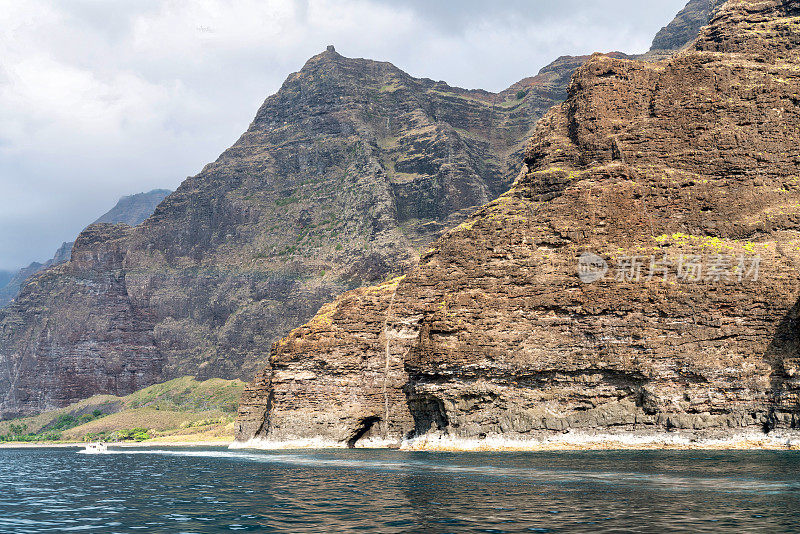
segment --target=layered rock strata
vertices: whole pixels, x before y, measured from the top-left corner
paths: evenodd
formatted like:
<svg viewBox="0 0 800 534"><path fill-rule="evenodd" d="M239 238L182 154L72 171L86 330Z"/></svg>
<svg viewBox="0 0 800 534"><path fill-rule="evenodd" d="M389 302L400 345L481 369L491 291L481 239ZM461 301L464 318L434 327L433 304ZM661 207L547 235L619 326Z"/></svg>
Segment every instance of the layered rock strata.
<svg viewBox="0 0 800 534"><path fill-rule="evenodd" d="M402 389L407 380L403 360L386 348L388 343L404 333L387 329L387 315L393 305L392 298L403 278L398 278L378 286L355 290L324 306L312 320L275 344L270 367L259 374L245 393L241 405L239 434L244 436L269 435L271 440L301 442L305 438L322 437L324 441L353 445L360 440L385 441L386 436L399 436L408 431L413 422Z"/></svg>
<svg viewBox="0 0 800 534"><path fill-rule="evenodd" d="M578 71L570 84L568 100L544 116L527 150L524 167L513 188L434 244L394 290L350 293L325 308L319 317L274 347L271 363L248 388L237 425L239 440L320 439L348 443L370 422L370 430L389 440L436 435L479 440L491 435L525 440L573 430L589 432L680 431L695 435L722 436L737 432L798 428L800 424L798 317L800 290L800 98L800 2L785 0L729 0L688 50L662 62L648 63L597 55ZM375 394L382 377L375 364L384 361L385 406ZM331 380L365 388L327 388Z"/></svg>

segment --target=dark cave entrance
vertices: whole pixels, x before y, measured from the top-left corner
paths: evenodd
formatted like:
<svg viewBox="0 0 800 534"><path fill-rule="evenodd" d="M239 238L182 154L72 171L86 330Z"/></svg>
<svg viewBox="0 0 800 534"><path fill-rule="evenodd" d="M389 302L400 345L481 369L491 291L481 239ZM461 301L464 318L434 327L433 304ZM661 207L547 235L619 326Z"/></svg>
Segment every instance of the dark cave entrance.
<svg viewBox="0 0 800 534"><path fill-rule="evenodd" d="M356 443L369 432L378 421L380 421L380 417L376 416L372 416L361 419L358 426L351 436L347 441L347 448L354 448Z"/></svg>

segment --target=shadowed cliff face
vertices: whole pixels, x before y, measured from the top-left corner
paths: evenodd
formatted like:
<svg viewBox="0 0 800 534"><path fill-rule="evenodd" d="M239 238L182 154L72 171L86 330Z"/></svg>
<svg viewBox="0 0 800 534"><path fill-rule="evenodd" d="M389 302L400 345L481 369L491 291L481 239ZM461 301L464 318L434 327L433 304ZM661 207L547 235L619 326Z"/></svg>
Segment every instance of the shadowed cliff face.
<svg viewBox="0 0 800 534"><path fill-rule="evenodd" d="M90 227L80 235L73 248L71 261L54 267L29 279L16 300L3 317L0 344L20 352L4 354L0 376L0 389L3 393L2 406L9 409L9 415L27 412L29 406L64 406L72 399L89 397L98 391L134 391L148 385L152 377L161 372L164 362L153 345L152 332L153 319L145 311L131 306L125 288L125 280L120 269L124 256L124 243L132 228L125 225L96 224ZM25 345L18 341L21 333L31 336L31 345ZM65 306L53 306L54 301ZM42 318L34 322L31 317Z"/></svg>
<svg viewBox="0 0 800 534"><path fill-rule="evenodd" d="M72 261L31 277L14 304L0 313L0 414L26 413L60 406L95 393L127 394L138 388L178 376L250 378L267 357L272 342L312 317L322 304L345 291L402 272L417 263L419 251L449 227L459 224L471 211L507 190L519 171L519 162L536 121L554 104L564 99L569 76L586 58L563 58L536 75L499 94L453 88L442 82L413 78L388 63L342 57L332 48L313 58L262 105L250 127L230 149L163 201L149 219L134 229L101 224L90 227L78 240Z"/></svg>
<svg viewBox="0 0 800 534"><path fill-rule="evenodd" d="M491 434L524 439L567 430L670 430L721 435L740 429L796 428L799 424L797 314L800 250L800 75L798 1L730 0L687 52L654 64L597 55L575 73L566 102L542 118L526 152L524 170L511 189L434 244L395 289L385 286L344 295L306 325L275 346L271 362L245 392L238 425L238 439L295 439L318 437L343 442L369 422L371 435L395 441L407 435L442 434L476 440Z"/></svg>

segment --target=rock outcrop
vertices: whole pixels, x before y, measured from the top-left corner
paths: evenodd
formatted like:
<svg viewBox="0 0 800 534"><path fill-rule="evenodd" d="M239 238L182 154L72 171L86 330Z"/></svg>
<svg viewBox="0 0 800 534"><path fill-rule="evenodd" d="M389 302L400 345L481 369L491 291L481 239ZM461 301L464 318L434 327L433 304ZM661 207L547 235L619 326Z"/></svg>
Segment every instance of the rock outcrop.
<svg viewBox="0 0 800 534"><path fill-rule="evenodd" d="M118 224L122 223L132 226L138 225L153 213L156 207L172 191L161 189L122 197L115 206L91 224L102 223ZM0 283L0 308L5 306L17 297L21 288L27 279L36 274L49 268L69 261L74 242L63 242L52 258L42 263L34 262L14 273L10 279L4 284Z"/></svg>
<svg viewBox="0 0 800 534"><path fill-rule="evenodd" d="M242 436L269 436L271 440L290 441L321 437L329 442L352 444L361 439L382 441L385 437L403 434L413 423L402 388L408 379L402 360L386 348L388 336L386 321L392 305L392 298L403 278L401 277L377 286L355 290L324 306L312 320L275 345L269 367L258 374L245 392L241 405L238 432Z"/></svg>
<svg viewBox="0 0 800 534"><path fill-rule="evenodd" d="M248 386L237 425L239 441L317 439L350 443L361 434L397 442L410 435L482 440L489 435L525 440L573 430L590 432L679 431L695 435L722 436L745 430L800 427L800 361L798 329L800 286L800 56L800 2L787 0L729 0L688 50L662 62L649 63L596 55L572 78L568 99L541 120L526 153L524 168L511 189L436 242L394 290L389 286L346 294L275 346L270 365Z"/></svg>

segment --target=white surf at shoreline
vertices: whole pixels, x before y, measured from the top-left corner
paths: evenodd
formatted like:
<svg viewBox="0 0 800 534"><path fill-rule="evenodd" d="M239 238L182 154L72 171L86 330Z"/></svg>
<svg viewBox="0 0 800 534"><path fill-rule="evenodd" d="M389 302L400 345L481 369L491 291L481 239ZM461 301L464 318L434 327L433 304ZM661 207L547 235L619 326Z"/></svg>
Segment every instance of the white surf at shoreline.
<svg viewBox="0 0 800 534"><path fill-rule="evenodd" d="M516 439L493 435L480 439L468 439L436 434L428 435L398 443L390 440L365 440L358 443L356 448L389 448L404 451L494 452L520 452L586 450L800 450L800 431L775 432L768 434L753 431L739 433L724 437L699 437L695 435L678 433L607 433L603 434L572 432L534 439ZM280 441L266 440L256 438L243 442L235 442L230 445L231 450L253 449L262 450L342 449L347 447L346 443L318 437Z"/></svg>

